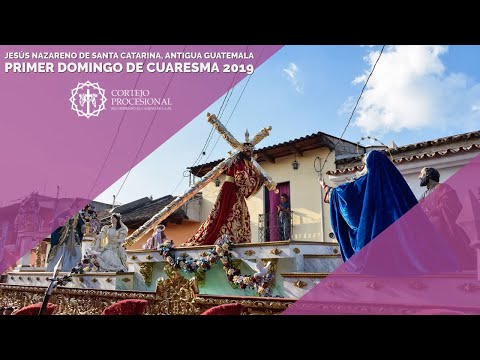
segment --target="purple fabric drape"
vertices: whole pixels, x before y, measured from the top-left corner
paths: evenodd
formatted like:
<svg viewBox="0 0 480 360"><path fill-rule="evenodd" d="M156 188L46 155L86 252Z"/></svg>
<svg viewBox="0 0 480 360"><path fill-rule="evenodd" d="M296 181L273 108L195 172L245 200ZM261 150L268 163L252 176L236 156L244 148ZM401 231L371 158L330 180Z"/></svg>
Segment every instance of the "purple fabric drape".
<svg viewBox="0 0 480 360"><path fill-rule="evenodd" d="M269 230L270 242L275 241L280 241L280 234L278 220L277 207L281 202L281 194L287 194L291 205L289 182L281 183L276 186L279 191L278 195L271 191L268 192L269 200L269 214L266 214L266 218L265 220L269 222Z"/></svg>

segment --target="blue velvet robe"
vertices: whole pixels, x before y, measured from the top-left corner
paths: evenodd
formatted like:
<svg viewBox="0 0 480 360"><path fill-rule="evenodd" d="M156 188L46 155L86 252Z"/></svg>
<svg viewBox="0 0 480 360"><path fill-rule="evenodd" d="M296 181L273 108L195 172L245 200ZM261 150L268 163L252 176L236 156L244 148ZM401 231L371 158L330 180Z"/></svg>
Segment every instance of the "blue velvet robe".
<svg viewBox="0 0 480 360"><path fill-rule="evenodd" d="M343 259L347 260L409 210L418 203L416 198L401 174L389 159L379 151L372 151L367 157L367 166L368 172L364 175L352 182L344 184L332 190L330 196L330 210L332 227L340 246Z"/></svg>
<svg viewBox="0 0 480 360"><path fill-rule="evenodd" d="M339 243L343 260L349 259L418 203L416 198L403 177L391 161L382 153L378 151L372 151L367 158L366 164L368 172L354 181L340 186L331 190L330 199L330 211L332 228ZM422 226L413 228L399 226L395 234L395 244L380 244L366 249L368 253L357 262L351 264L353 271L366 271L374 273L426 273L440 271L454 271L458 269L458 264L453 256L445 240L431 224L429 220L422 211L416 208L415 218L419 219ZM438 259L432 260L433 254L437 254Z"/></svg>
<svg viewBox="0 0 480 360"><path fill-rule="evenodd" d="M52 231L50 244L51 246L49 254L47 258L48 265L47 266L47 271L53 271L54 266L58 263L59 259L63 254L63 258L61 271L69 272L74 267L81 261L81 242L83 239L82 227L84 226L84 222L79 214L78 219L75 229L71 229L73 221L73 217L69 219L66 224ZM69 234L67 236L63 244L60 246L59 241L65 228L68 231L74 231L75 244L70 244L69 241L71 241ZM62 214L60 217L66 216L66 214Z"/></svg>

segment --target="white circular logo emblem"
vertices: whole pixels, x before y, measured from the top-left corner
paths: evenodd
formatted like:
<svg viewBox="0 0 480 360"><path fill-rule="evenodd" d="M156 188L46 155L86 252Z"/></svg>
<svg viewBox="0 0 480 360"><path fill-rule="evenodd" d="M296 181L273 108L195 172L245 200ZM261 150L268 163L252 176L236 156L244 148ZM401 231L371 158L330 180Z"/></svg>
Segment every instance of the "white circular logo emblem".
<svg viewBox="0 0 480 360"><path fill-rule="evenodd" d="M72 105L71 109L75 111L79 117L83 116L89 118L92 116L98 116L100 112L104 110L107 99L105 96L105 90L100 87L98 83L92 83L88 81L84 83L78 83L77 87L71 90L71 94L70 101Z"/></svg>

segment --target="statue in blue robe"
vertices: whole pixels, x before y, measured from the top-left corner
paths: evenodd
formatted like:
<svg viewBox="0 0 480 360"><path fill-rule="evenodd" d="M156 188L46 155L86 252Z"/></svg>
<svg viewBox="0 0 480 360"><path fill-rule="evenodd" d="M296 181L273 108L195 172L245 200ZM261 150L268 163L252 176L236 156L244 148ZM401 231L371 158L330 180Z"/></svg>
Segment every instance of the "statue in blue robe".
<svg viewBox="0 0 480 360"><path fill-rule="evenodd" d="M72 218L68 219L64 225L59 227L51 234L50 251L47 260L47 271L53 271L53 269L58 262L61 256L63 255L62 266L61 271L66 272L70 272L81 260L82 256L81 243L83 239L84 222L79 214L75 214Z"/></svg>
<svg viewBox="0 0 480 360"><path fill-rule="evenodd" d="M385 230L415 206L418 202L406 181L392 162L381 151L370 151L364 160L366 164L364 169L355 180L334 188L324 185L326 192L325 201L330 203L331 226L340 246L342 258L345 262L351 258ZM415 207L415 226L410 226L412 222L396 227L396 232L389 237L385 243L374 244L352 263L352 271L373 273L378 272L402 273L402 272L415 274L439 271L457 271L457 264L445 240L436 231L420 208ZM442 254L441 260L434 263L431 258L433 253Z"/></svg>

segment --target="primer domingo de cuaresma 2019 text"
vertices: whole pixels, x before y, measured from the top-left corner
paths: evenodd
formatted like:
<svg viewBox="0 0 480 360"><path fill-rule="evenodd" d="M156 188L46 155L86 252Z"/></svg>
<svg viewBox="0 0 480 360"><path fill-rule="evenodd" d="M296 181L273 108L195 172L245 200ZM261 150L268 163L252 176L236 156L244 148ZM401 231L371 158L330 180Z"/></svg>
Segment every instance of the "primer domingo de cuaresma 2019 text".
<svg viewBox="0 0 480 360"><path fill-rule="evenodd" d="M198 52L194 53L170 52L163 54L156 52L77 52L7 52L4 56L5 61L4 68L5 73L119 73L123 72L132 73L140 73L144 72L155 73L245 73L251 75L254 71L254 65L245 62L254 58L253 53L224 52ZM117 59L130 60L144 60L132 62L90 61L92 60L106 60ZM215 60L226 60L238 60L239 61L226 64L218 64ZM82 60L80 61L57 61L57 60ZM171 60L187 60L185 61L169 61ZM55 62L42 60L56 60Z"/></svg>

